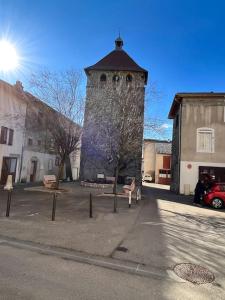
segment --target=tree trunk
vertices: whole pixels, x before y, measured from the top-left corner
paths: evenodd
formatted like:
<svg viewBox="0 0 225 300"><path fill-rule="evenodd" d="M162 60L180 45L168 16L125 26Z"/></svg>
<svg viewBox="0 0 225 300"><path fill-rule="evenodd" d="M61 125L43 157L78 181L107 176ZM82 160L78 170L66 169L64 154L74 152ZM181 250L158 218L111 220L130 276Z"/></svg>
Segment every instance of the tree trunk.
<svg viewBox="0 0 225 300"><path fill-rule="evenodd" d="M60 166L59 164L58 172L56 180L56 189L60 188L59 187L59 181L61 178L63 173L64 165L64 161L61 161Z"/></svg>

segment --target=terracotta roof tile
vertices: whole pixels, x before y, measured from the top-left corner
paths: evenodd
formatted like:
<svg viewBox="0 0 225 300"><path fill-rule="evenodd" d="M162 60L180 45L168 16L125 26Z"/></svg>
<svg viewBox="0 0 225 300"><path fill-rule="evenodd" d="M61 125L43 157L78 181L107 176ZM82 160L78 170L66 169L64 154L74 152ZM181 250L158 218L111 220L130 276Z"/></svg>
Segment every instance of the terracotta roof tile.
<svg viewBox="0 0 225 300"><path fill-rule="evenodd" d="M124 50L120 49L118 50L116 49L111 52L95 64L89 67L85 68L85 72L87 72L91 70L114 71L126 71L143 72L145 75L145 80L147 84L147 78L148 74L147 70L144 69L139 66Z"/></svg>

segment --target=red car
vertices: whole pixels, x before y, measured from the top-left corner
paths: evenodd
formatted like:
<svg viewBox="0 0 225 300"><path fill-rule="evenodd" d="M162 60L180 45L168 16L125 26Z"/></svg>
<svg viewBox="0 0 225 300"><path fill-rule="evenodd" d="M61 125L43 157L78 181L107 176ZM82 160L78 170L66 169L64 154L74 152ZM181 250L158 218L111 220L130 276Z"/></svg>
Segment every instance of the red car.
<svg viewBox="0 0 225 300"><path fill-rule="evenodd" d="M214 208L218 209L224 207L225 207L225 183L214 183L211 188L204 196L204 201L205 203L210 205Z"/></svg>

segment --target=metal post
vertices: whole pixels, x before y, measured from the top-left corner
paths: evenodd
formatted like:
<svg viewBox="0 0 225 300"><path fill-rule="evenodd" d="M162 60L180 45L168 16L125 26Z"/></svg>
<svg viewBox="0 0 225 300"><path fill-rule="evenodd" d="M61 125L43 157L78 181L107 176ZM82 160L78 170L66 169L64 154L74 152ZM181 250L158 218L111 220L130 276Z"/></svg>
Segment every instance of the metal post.
<svg viewBox="0 0 225 300"><path fill-rule="evenodd" d="M117 196L115 193L114 198L114 213L118 212L117 211Z"/></svg>
<svg viewBox="0 0 225 300"><path fill-rule="evenodd" d="M55 221L55 217L56 207L56 202L57 194L55 193L53 193L53 199L52 214L52 221Z"/></svg>
<svg viewBox="0 0 225 300"><path fill-rule="evenodd" d="M92 195L90 192L90 196L89 207L89 217L92 218L93 217L92 212Z"/></svg>
<svg viewBox="0 0 225 300"><path fill-rule="evenodd" d="M131 206L131 193L133 192L129 191L129 209Z"/></svg>
<svg viewBox="0 0 225 300"><path fill-rule="evenodd" d="M9 217L11 204L12 190L8 190L7 206L6 209L6 217Z"/></svg>
<svg viewBox="0 0 225 300"><path fill-rule="evenodd" d="M136 199L136 203L140 202L138 201L141 200L141 191L139 186L137 189Z"/></svg>

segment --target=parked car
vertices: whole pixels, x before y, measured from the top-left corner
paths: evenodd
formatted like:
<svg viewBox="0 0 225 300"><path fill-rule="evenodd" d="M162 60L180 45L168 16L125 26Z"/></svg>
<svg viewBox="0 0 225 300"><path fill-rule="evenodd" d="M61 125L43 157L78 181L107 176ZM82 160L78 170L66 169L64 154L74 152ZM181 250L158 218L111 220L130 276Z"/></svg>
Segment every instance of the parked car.
<svg viewBox="0 0 225 300"><path fill-rule="evenodd" d="M152 182L153 179L151 175L149 174L145 174L142 180L144 182Z"/></svg>
<svg viewBox="0 0 225 300"><path fill-rule="evenodd" d="M204 195L203 199L205 204L208 204L217 209L221 208L225 206L225 183L214 183L208 192Z"/></svg>

